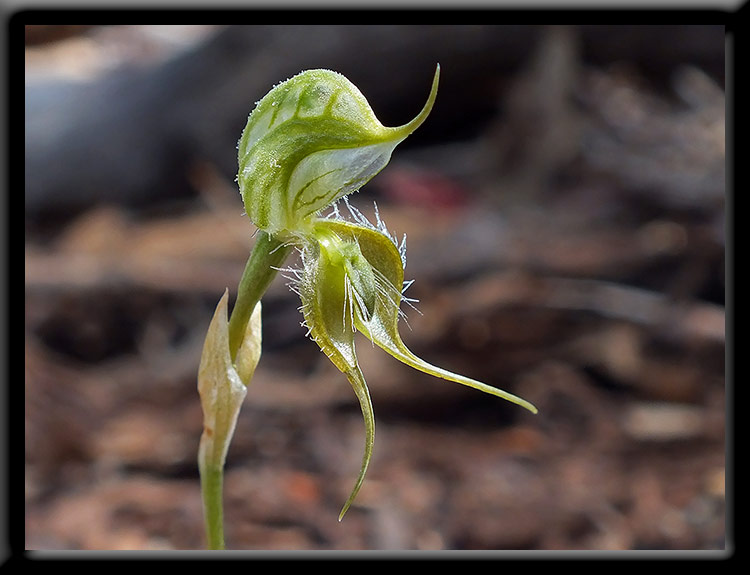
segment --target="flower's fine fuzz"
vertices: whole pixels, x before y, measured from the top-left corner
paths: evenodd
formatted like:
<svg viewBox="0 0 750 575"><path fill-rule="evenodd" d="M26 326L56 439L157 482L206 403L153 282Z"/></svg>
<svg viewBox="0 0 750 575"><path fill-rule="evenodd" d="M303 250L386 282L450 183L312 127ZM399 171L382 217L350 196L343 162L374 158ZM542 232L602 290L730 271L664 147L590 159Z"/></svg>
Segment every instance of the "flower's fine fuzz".
<svg viewBox="0 0 750 575"><path fill-rule="evenodd" d="M382 220L378 207L374 205L374 223L348 201L348 195L358 190L386 166L395 147L425 121L435 101L439 76L438 66L427 102L414 120L398 128L383 127L359 90L342 75L326 70L306 71L274 87L258 104L250 115L238 147L239 166L238 181L245 209L257 227L287 245L292 244L300 251L300 268L277 268L289 282L289 287L300 296L303 327L333 364L347 376L361 407L365 429L364 455L355 485L340 514L341 519L361 488L374 445L374 416L368 388L358 363L354 340L357 331L398 360L419 371L500 397L536 413L536 408L524 400L490 385L438 368L414 355L401 340L397 324L405 315L401 308L402 301L413 308L417 300L403 296L414 280L404 281L406 262L406 235L399 241Z"/></svg>

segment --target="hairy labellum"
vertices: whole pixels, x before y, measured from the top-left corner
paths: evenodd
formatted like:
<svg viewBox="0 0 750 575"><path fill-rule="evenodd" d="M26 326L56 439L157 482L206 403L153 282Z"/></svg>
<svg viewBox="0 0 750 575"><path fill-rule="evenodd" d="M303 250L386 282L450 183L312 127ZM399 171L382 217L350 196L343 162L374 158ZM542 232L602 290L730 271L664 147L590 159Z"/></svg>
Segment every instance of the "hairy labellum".
<svg viewBox="0 0 750 575"><path fill-rule="evenodd" d="M404 273L402 253L390 235L370 226L332 219L318 219L312 226L311 242L303 252L303 268L298 289L302 302L302 311L311 337L342 372L346 374L359 400L364 417L366 432L365 453L357 482L342 511L342 517L361 486L372 452L374 437L374 418L367 386L358 364L354 342L355 331L360 331L369 339L404 364L431 375L465 385L508 400L536 412L536 408L528 402L509 393L472 379L436 367L413 354L402 341L398 330Z"/></svg>

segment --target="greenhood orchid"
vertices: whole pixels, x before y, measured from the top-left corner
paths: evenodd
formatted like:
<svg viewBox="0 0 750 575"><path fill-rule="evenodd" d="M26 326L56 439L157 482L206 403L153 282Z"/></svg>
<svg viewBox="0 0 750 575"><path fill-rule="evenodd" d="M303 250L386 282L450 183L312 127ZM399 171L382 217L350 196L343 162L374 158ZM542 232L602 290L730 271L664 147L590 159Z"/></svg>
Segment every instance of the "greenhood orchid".
<svg viewBox="0 0 750 575"><path fill-rule="evenodd" d="M399 243L382 222L376 210L374 224L349 203L346 196L360 188L386 166L395 147L425 121L435 101L440 71L438 66L427 101L420 113L410 122L394 129L381 125L361 92L344 76L328 70L308 70L274 87L258 104L250 115L238 146L239 171L238 182L246 212L260 232L240 285L237 302L230 318L227 337L205 342L204 355L219 354L219 370L211 376L220 385L248 384L250 378L232 371L248 363L242 356L245 349L257 349L243 340L250 333L259 340L258 328L248 329L249 318L276 270L287 272L293 290L299 294L304 322L310 336L338 369L346 375L359 401L365 423L365 450L357 481L340 514L340 521L360 489L371 457L374 440L374 416L368 388L357 360L354 337L357 331L404 364L431 375L478 389L536 412L534 405L505 391L434 366L414 355L403 342L398 330L404 291L410 282L403 282L406 262L405 239ZM295 269L280 267L292 248L299 250L302 267ZM346 205L349 217L344 217L338 207L340 200ZM320 215L328 208L332 211L326 216ZM240 370L251 374L253 369Z"/></svg>

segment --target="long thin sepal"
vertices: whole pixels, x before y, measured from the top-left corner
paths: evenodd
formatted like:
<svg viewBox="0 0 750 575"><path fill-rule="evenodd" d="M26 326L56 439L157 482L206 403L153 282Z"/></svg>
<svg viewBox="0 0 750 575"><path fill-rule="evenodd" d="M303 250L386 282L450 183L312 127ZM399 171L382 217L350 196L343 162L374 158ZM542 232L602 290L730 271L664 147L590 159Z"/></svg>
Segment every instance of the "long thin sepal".
<svg viewBox="0 0 750 575"><path fill-rule="evenodd" d="M418 357L406 347L397 332L391 330L377 329L371 334L368 330L368 326L360 325L359 327L367 337L391 355L403 363L413 368L433 376L455 382L509 401L527 409L533 413L537 413L537 408L529 402L508 392L473 379L446 370L433 365Z"/></svg>
<svg viewBox="0 0 750 575"><path fill-rule="evenodd" d="M340 513L338 520L341 521L360 490L372 455L374 442L374 415L370 395L363 375L359 367L355 367L346 374L359 401L364 420L365 430L365 448L359 474L352 490Z"/></svg>

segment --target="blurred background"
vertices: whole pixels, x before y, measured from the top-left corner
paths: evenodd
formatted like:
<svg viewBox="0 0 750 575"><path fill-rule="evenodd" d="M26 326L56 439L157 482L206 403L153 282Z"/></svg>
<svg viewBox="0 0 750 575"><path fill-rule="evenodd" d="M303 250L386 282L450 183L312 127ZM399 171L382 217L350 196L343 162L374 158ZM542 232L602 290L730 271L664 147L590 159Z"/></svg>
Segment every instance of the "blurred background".
<svg viewBox="0 0 750 575"><path fill-rule="evenodd" d="M359 471L364 441L361 412L348 382L305 335L296 297L279 276L264 299L264 350L228 453L225 490L228 549L372 550L725 549L725 42L723 26L28 26L26 30L25 352L26 546L30 549L201 549L204 542L196 453L203 424L195 377L209 317L226 287L233 297L254 237L236 187L236 145L251 109L273 85L307 68L334 68L359 87L384 125L403 125L422 108L438 61L442 72L437 101L428 121L396 150L388 167L350 201L368 215L375 200L391 232L408 235L407 295L420 301L401 329L406 344L428 361L516 393L538 405L538 415L467 388L416 373L362 340L357 350L371 391L377 424L374 457L360 495L341 524L336 519Z"/></svg>

